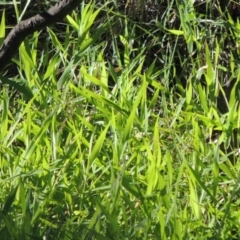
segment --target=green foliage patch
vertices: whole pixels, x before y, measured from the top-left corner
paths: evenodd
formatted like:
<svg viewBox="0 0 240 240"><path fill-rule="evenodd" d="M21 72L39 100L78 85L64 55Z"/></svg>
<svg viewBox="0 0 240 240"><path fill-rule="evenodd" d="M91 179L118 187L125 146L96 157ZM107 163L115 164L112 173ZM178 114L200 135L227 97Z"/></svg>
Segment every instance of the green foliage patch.
<svg viewBox="0 0 240 240"><path fill-rule="evenodd" d="M232 19L230 14L223 14L215 19L198 12L191 1L159 1L162 13L152 16L151 21L147 22L151 12L142 11L145 1L127 2L124 8L117 1L104 3L100 6L93 2L82 2L77 9L60 24L49 28L45 31L37 32L24 41L12 63L17 71L11 72L12 66L0 76L1 85L0 110L0 239L174 239L239 239L240 216L239 207L239 165L237 152L238 142L237 135L240 121L238 100L239 64L239 22ZM225 97L229 111L222 114L216 103L221 92ZM235 83L227 98L223 88L226 76ZM214 143L208 144L205 139L215 130L219 130L219 139ZM0 44L3 37L7 15L3 11L0 23ZM22 14L17 2L13 1L17 17ZM139 14L136 20L132 11ZM229 45L224 43L231 38Z"/></svg>

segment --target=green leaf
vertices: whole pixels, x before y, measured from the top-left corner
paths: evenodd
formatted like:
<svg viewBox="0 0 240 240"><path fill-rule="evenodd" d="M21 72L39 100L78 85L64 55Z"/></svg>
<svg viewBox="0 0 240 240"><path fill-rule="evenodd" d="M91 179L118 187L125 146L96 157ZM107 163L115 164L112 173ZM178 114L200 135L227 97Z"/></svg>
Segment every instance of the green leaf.
<svg viewBox="0 0 240 240"><path fill-rule="evenodd" d="M21 158L21 160L19 164L16 167L15 171L13 175L16 176L21 173L21 171L24 166L26 162L30 160L30 158L37 147L39 142L41 141L43 135L47 130L52 120L52 118L56 111L54 109L53 111L46 119L42 124L41 128L40 129L36 134L32 140L29 145L22 154L20 158Z"/></svg>
<svg viewBox="0 0 240 240"><path fill-rule="evenodd" d="M206 94L201 84L197 84L197 88L201 104L201 105L205 112L208 112L209 111L207 103L207 99Z"/></svg>
<svg viewBox="0 0 240 240"><path fill-rule="evenodd" d="M106 138L106 135L108 131L108 129L110 125L110 122L102 132L97 140L95 145L94 146L92 150L89 154L87 169L87 173L90 168L93 162L97 157L101 149Z"/></svg>
<svg viewBox="0 0 240 240"><path fill-rule="evenodd" d="M5 35L5 8L2 13L2 16L0 26L0 47L1 47L4 41Z"/></svg>
<svg viewBox="0 0 240 240"><path fill-rule="evenodd" d="M96 30L92 36L93 37L90 37L82 41L80 47L80 52L83 52L84 51L98 40L100 36L105 30L108 26L108 24L105 24L103 25Z"/></svg>
<svg viewBox="0 0 240 240"><path fill-rule="evenodd" d="M208 86L213 84L215 81L214 76L214 72L211 60L211 53L210 53L208 45L206 43L206 61L207 63L206 78Z"/></svg>
<svg viewBox="0 0 240 240"><path fill-rule="evenodd" d="M18 184L17 184L8 195L5 202L3 206L2 213L3 215L7 215L15 199L18 188Z"/></svg>
<svg viewBox="0 0 240 240"><path fill-rule="evenodd" d="M47 79L48 78L54 73L56 65L57 66L59 65L57 64L59 59L59 58L56 54L49 62L47 69L44 75L43 80Z"/></svg>
<svg viewBox="0 0 240 240"><path fill-rule="evenodd" d="M133 104L132 110L128 119L127 120L127 121L123 135L123 143L124 143L128 140L132 130L135 117L136 113L136 109L137 109L141 101L143 93L143 84L138 93L138 95L135 101L134 102L134 106Z"/></svg>
<svg viewBox="0 0 240 240"><path fill-rule="evenodd" d="M119 230L118 224L115 219L115 218L111 216L111 215L108 211L104 205L103 205L98 201L96 202L98 206L101 210L102 212L106 217L108 221L111 225L113 227L113 231L116 232Z"/></svg>
<svg viewBox="0 0 240 240"><path fill-rule="evenodd" d="M134 196L138 199L141 199L142 197L142 196L137 187L132 184L132 178L128 176L124 175L123 174L122 182L122 186Z"/></svg>
<svg viewBox="0 0 240 240"><path fill-rule="evenodd" d="M180 30L176 30L172 29L174 30L166 30L173 34L179 36L180 35L184 35L184 31Z"/></svg>
<svg viewBox="0 0 240 240"><path fill-rule="evenodd" d="M85 68L85 67L82 66L80 72L81 70L81 72L86 80L89 80L95 84L102 87L107 93L111 93L110 92L107 85L106 84L105 85L106 81L105 82L100 79L97 78L92 75L88 74Z"/></svg>
<svg viewBox="0 0 240 240"><path fill-rule="evenodd" d="M2 101L2 109L1 126L1 133L0 138L1 140L5 138L5 137L8 132L8 119L9 107L9 103L8 92L6 91L3 92Z"/></svg>
<svg viewBox="0 0 240 240"><path fill-rule="evenodd" d="M65 52L65 50L59 41L55 33L49 28L47 28L47 29L49 33L53 43L55 47L59 49L63 52Z"/></svg>
<svg viewBox="0 0 240 240"><path fill-rule="evenodd" d="M186 103L189 104L191 103L192 99L192 94L193 90L192 85L192 81L190 80L189 79L186 93Z"/></svg>
<svg viewBox="0 0 240 240"><path fill-rule="evenodd" d="M60 78L58 81L57 86L58 90L59 90L63 87L65 83L69 78L69 76L72 70L73 62L71 61L65 69Z"/></svg>
<svg viewBox="0 0 240 240"><path fill-rule="evenodd" d="M71 16L67 15L66 18L70 25L78 32L80 28L80 27L77 23Z"/></svg>
<svg viewBox="0 0 240 240"><path fill-rule="evenodd" d="M30 88L23 84L19 84L18 82L11 80L5 77L0 74L0 80L3 84L7 84L24 95L27 99L29 99L33 98L33 94Z"/></svg>

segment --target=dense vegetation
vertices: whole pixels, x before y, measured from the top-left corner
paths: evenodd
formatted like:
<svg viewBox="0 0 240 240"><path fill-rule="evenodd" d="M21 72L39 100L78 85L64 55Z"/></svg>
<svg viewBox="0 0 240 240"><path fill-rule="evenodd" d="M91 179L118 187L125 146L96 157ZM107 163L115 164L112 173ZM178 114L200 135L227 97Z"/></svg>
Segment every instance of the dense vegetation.
<svg viewBox="0 0 240 240"><path fill-rule="evenodd" d="M239 239L240 215L239 187L238 134L240 109L238 105L239 96L238 85L239 79L240 25L238 17L239 5L230 1L225 5L218 1L135 0L137 1L81 2L78 8L60 22L25 39L11 63L0 74L1 85L0 122L0 239L183 239ZM31 16L55 3L57 1L38 1L6 2L0 1L1 12L0 31L0 45L11 28L21 20ZM213 143L212 134L218 133L218 139Z"/></svg>

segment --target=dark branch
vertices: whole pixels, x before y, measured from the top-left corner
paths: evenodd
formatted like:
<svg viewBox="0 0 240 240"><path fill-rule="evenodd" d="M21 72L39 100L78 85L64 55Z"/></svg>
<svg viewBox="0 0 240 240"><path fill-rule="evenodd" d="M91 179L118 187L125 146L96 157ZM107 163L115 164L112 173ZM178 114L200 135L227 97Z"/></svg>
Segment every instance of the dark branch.
<svg viewBox="0 0 240 240"><path fill-rule="evenodd" d="M78 0L63 0L45 12L36 15L28 19L21 22L13 28L4 41L3 45L1 46L0 53L0 70L1 72L4 68L10 61L13 56L17 51L19 47L22 42L27 36L48 26L62 19L79 5L80 1Z"/></svg>

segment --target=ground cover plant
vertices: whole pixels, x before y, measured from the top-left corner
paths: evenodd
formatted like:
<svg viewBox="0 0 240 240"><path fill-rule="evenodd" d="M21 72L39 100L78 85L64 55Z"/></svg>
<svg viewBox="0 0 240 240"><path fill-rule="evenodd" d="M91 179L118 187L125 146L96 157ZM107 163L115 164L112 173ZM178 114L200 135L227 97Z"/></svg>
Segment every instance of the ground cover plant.
<svg viewBox="0 0 240 240"><path fill-rule="evenodd" d="M240 25L236 13L239 6L234 2L222 7L221 1L163 1L111 1L107 2L79 1L79 7L60 22L26 38L9 65L0 74L1 83L0 166L0 239L240 239L239 228L240 222L238 142L239 114L239 38ZM26 14L31 15L31 9L27 11L30 1L10 2L10 11L6 6L6 2L0 1L1 6L0 37L1 44L12 25L13 15L16 22ZM48 7L57 1L38 3L39 9ZM217 133L218 139L211 138Z"/></svg>

